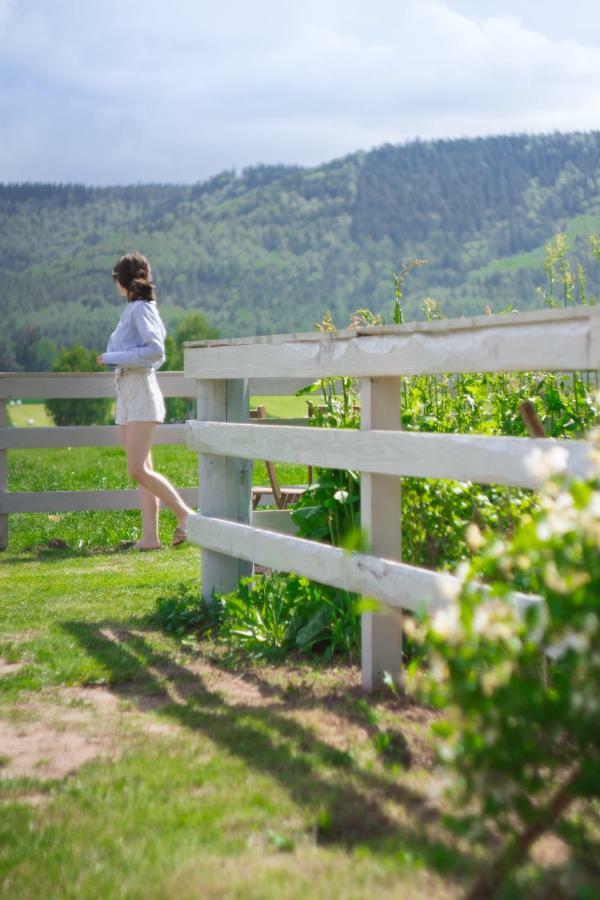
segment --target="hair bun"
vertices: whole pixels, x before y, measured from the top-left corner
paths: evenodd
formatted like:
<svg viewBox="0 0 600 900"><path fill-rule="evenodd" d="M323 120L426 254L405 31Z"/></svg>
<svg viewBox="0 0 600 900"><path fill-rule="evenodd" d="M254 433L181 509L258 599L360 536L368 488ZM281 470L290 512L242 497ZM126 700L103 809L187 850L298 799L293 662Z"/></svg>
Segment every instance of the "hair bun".
<svg viewBox="0 0 600 900"><path fill-rule="evenodd" d="M132 280L129 289L129 293L133 300L140 298L149 301L153 301L155 298L154 286L151 280L143 276L138 276Z"/></svg>
<svg viewBox="0 0 600 900"><path fill-rule="evenodd" d="M134 252L120 258L113 270L113 277L127 292L128 301L142 299L148 301L156 300L155 289L148 259L138 252Z"/></svg>

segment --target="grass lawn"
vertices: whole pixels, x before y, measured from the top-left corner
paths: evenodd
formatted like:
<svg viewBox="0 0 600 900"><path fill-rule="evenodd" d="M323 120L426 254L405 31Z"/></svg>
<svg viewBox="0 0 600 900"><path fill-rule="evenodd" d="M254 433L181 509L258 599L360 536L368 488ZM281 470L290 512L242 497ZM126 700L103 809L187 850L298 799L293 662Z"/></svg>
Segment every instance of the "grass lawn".
<svg viewBox="0 0 600 900"><path fill-rule="evenodd" d="M236 663L220 648L205 643L190 647L162 633L151 618L158 598L175 590L178 581L198 578L197 549L187 547L153 554L101 552L85 557L62 552L8 552L1 561L0 666L0 889L6 897L388 897L457 897L463 876L474 868L476 853L452 844L443 834L436 805L427 795L432 786L426 712L408 706L400 717L388 695L368 704L360 694L358 667L346 664L324 668L301 662L275 668ZM394 737L388 760L378 754L374 738L384 728Z"/></svg>

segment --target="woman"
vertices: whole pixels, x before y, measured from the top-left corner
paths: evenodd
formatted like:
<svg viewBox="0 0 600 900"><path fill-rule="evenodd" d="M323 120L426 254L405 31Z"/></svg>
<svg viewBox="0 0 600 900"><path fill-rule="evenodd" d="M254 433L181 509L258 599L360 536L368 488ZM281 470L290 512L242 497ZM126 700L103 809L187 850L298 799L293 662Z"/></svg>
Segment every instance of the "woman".
<svg viewBox="0 0 600 900"><path fill-rule="evenodd" d="M185 519L191 510L166 478L153 469L151 453L152 438L156 424L164 421L165 407L156 376L156 370L165 362L164 343L166 332L157 308L150 266L146 258L138 252L125 255L117 261L112 273L119 292L126 301L126 306L115 329L109 339L106 352L97 357L98 364L116 367L116 422L120 427L122 441L126 451L128 474L138 483L142 523L142 537L135 547L139 552L161 549L158 531L159 500L163 502L178 518L172 542L173 547L186 541Z"/></svg>

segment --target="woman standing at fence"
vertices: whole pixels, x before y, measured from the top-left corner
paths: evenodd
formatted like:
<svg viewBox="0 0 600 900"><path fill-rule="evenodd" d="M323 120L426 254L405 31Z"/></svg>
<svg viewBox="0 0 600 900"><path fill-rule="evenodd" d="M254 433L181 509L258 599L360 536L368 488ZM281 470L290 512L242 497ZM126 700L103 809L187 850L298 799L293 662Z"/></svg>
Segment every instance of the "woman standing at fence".
<svg viewBox="0 0 600 900"><path fill-rule="evenodd" d="M161 549L158 531L159 504L161 500L177 516L177 524L171 545L175 546L186 541L185 518L191 511L168 480L153 469L151 450L153 434L156 424L164 421L165 413L164 401L156 378L156 370L165 362L164 343L166 331L158 310L149 261L138 252L121 257L116 264L112 274L119 292L127 303L115 329L109 339L106 352L97 357L98 364L116 367L116 422L120 427L122 441L126 451L128 474L138 483L142 523L142 537L134 548L141 551Z"/></svg>

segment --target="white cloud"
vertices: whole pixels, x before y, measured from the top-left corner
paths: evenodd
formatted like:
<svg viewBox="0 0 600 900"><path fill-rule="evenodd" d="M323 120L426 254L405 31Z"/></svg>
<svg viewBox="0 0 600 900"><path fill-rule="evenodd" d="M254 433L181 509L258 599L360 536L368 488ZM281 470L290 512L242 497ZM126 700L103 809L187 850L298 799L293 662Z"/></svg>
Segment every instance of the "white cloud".
<svg viewBox="0 0 600 900"><path fill-rule="evenodd" d="M253 4L225 0L219 6L188 0L104 0L96 3L71 0L0 1L0 180L79 180L102 183L148 180L196 180L227 167L279 161L312 164L353 150L413 138L597 127L600 120L600 49L568 40L551 38L510 16L476 19L433 0L374 0L367 6L357 0L310 0L288 7L273 0L256 0Z"/></svg>

